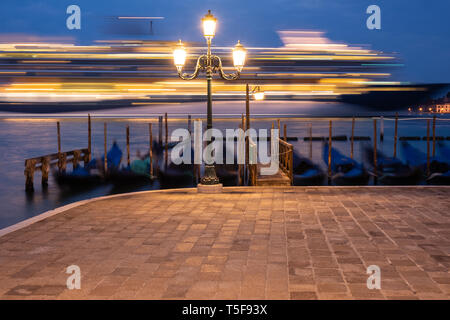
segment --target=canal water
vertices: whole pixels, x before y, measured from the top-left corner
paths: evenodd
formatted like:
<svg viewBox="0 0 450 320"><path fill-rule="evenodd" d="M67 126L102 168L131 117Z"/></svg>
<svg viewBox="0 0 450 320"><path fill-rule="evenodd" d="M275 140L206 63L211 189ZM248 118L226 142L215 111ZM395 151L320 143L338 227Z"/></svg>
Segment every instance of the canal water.
<svg viewBox="0 0 450 320"><path fill-rule="evenodd" d="M51 176L47 191L41 188L39 171L35 176L35 192L25 193L24 159L57 152L56 120L61 122L62 151L65 151L87 147L87 113L65 113L58 114L22 114L6 113L0 114L0 155L1 159L0 174L0 229L60 206L80 200L117 193L154 189L159 189L158 182L147 186L114 188L110 185L103 185L97 188L77 192L59 189ZM294 145L294 149L305 156L309 156L309 142L302 139L309 136L309 125L312 124L312 136L328 136L329 120L333 120L333 136L342 135L350 137L352 116L356 116L355 136L371 136L371 141L355 141L354 156L356 160L366 162L363 152L364 146L373 146L373 117L384 116L384 142L378 141L378 149L390 156L393 152L394 123L393 119L395 112L375 112L356 106L326 102L251 102L251 126L256 129L263 128L269 129L277 119L281 120L282 125L286 124L288 137L298 137L298 141L289 141ZM124 152L123 162L126 161L126 126L130 125L131 147L131 160L135 159L138 151L144 153L148 151L148 123L153 122L153 136L156 140L158 136L157 115L169 114L168 133L177 128L187 128L187 114L191 115L193 120L197 118L202 119L206 128L204 102L190 104L170 104L121 109L103 110L90 112L92 117L92 129L93 157L100 156L103 152L103 123L107 121L108 131L108 148L115 140ZM223 130L237 128L241 121L241 114L246 110L243 102L216 102L214 106L214 127ZM427 119L433 117L428 114L412 114L400 112L398 136L426 136ZM436 136L450 137L450 116L439 115L436 124ZM322 141L313 141L312 150L313 161L321 165L325 170L326 165L322 159ZM333 146L346 155L350 155L350 141L333 141ZM415 146L426 152L426 141L410 141ZM398 152L400 159L404 158L399 143ZM445 140L444 144L450 148L450 140ZM378 140L380 132L380 121L378 121Z"/></svg>

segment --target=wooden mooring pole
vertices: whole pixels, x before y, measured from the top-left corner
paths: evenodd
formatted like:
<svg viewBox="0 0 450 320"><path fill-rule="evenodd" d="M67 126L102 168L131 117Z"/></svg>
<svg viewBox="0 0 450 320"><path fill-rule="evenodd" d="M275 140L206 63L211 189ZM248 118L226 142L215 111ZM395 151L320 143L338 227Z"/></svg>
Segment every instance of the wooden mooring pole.
<svg viewBox="0 0 450 320"><path fill-rule="evenodd" d="M396 113L395 120L394 138L394 147L393 158L396 158L397 150L398 131L398 113Z"/></svg>
<svg viewBox="0 0 450 320"><path fill-rule="evenodd" d="M62 164L61 149L61 140L60 127L60 123L58 120L57 125L57 140L58 158L58 168L61 173L62 168Z"/></svg>
<svg viewBox="0 0 450 320"><path fill-rule="evenodd" d="M104 170L106 176L107 170L107 124L105 121L104 126Z"/></svg>
<svg viewBox="0 0 450 320"><path fill-rule="evenodd" d="M60 123L58 120L57 125L57 141L58 159L58 169L60 173L62 169L61 149L60 130ZM34 167L33 170L34 172Z"/></svg>
<svg viewBox="0 0 450 320"><path fill-rule="evenodd" d="M238 162L238 185L243 186L243 180L244 182L243 173L243 164L242 164ZM242 129L243 121L243 113L242 116L242 123L237 126L241 129ZM239 142L238 144L238 149L239 147Z"/></svg>
<svg viewBox="0 0 450 320"><path fill-rule="evenodd" d="M246 178L248 174L248 160L249 154L248 156L249 151L248 138L245 134L246 128L246 118L242 112L241 117L242 117L241 122L242 129L244 132L244 137L245 149L244 151L245 155L244 160L244 164L242 170L242 176L243 184L245 184Z"/></svg>
<svg viewBox="0 0 450 320"><path fill-rule="evenodd" d="M62 153L61 152L61 140L60 127L60 123L58 120L57 125L57 140L58 150L58 154Z"/></svg>
<svg viewBox="0 0 450 320"><path fill-rule="evenodd" d="M48 182L50 167L50 161L49 157L43 157L41 165L42 179L41 183L43 187L47 187L48 186ZM75 155L74 158L75 160ZM74 167L75 169L75 166Z"/></svg>
<svg viewBox="0 0 450 320"><path fill-rule="evenodd" d="M153 144L152 124L150 122L149 125L149 154L150 170L149 175L150 173L150 178L154 177L153 176L153 152L152 148Z"/></svg>
<svg viewBox="0 0 450 320"><path fill-rule="evenodd" d="M249 109L250 101L249 90L249 86L247 83L246 88L246 130L249 130L250 128L250 107Z"/></svg>
<svg viewBox="0 0 450 320"><path fill-rule="evenodd" d="M191 115L188 115L188 125L187 123L188 127L188 131L190 135L192 134L191 127ZM192 142L192 139L191 140Z"/></svg>
<svg viewBox="0 0 450 320"><path fill-rule="evenodd" d="M92 138L91 134L92 136L91 121L91 117L89 113L88 115L88 155L87 157L88 163L91 159L91 150L92 146L91 144Z"/></svg>
<svg viewBox="0 0 450 320"><path fill-rule="evenodd" d="M430 119L427 119L427 176L431 175L430 174Z"/></svg>
<svg viewBox="0 0 450 320"><path fill-rule="evenodd" d="M196 183L199 183L201 178L201 151L202 141L201 137L196 137L195 134L196 130L202 131L202 123L201 119L198 118L194 120L194 166ZM198 160L196 157L197 154ZM204 141L203 144L205 143Z"/></svg>
<svg viewBox="0 0 450 320"><path fill-rule="evenodd" d="M354 155L354 136L355 122L355 118L353 115L352 121L351 138L351 159L353 159Z"/></svg>
<svg viewBox="0 0 450 320"><path fill-rule="evenodd" d="M376 185L377 181L377 120L375 119L373 119L374 135L374 142L373 149L374 147L373 156L374 172L375 176L374 181Z"/></svg>
<svg viewBox="0 0 450 320"><path fill-rule="evenodd" d="M312 159L312 123L309 123L309 157L311 161Z"/></svg>
<svg viewBox="0 0 450 320"><path fill-rule="evenodd" d="M79 150L74 150L73 152L73 156L72 160L73 168L74 169L78 167L81 156L81 151Z"/></svg>
<svg viewBox="0 0 450 320"><path fill-rule="evenodd" d="M57 135L58 153L58 168L59 172L65 172L66 168L66 154L61 152L61 138L60 127L60 123L58 120L57 125Z"/></svg>
<svg viewBox="0 0 450 320"><path fill-rule="evenodd" d="M165 113L165 167L167 170L168 160L168 115L169 114Z"/></svg>
<svg viewBox="0 0 450 320"><path fill-rule="evenodd" d="M328 152L328 183L330 186L331 182L332 171L331 168L331 157L332 139L332 120L330 120L329 123L329 136L328 147L329 145Z"/></svg>
<svg viewBox="0 0 450 320"><path fill-rule="evenodd" d="M284 127L284 141L287 142L287 126L285 123L283 127Z"/></svg>
<svg viewBox="0 0 450 320"><path fill-rule="evenodd" d="M432 157L435 157L435 152L436 136L436 117L434 114L433 119L433 126L432 130L433 136L432 155Z"/></svg>
<svg viewBox="0 0 450 320"><path fill-rule="evenodd" d="M129 125L127 125L126 130L126 136L127 152L127 164L129 168L130 166L130 136L130 132Z"/></svg>
<svg viewBox="0 0 450 320"><path fill-rule="evenodd" d="M24 173L26 178L25 187L26 191L30 192L33 191L34 191L34 178L35 166L37 161L34 159L30 159L32 160L26 160L25 165L25 169Z"/></svg>
<svg viewBox="0 0 450 320"><path fill-rule="evenodd" d="M158 118L158 142L161 149L162 147L162 134L163 128L162 130L163 124L163 118L164 117L160 116Z"/></svg>

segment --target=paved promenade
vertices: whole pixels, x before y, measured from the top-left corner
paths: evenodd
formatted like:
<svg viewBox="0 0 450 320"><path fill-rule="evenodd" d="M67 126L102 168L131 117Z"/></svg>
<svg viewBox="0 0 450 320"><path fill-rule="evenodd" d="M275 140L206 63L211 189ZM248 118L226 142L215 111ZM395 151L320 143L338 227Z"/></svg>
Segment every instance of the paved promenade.
<svg viewBox="0 0 450 320"><path fill-rule="evenodd" d="M450 299L450 187L351 187L282 187L277 188L226 188L221 195L197 194L195 189L140 193L89 202L0 237L0 299L279 299ZM81 290L67 290L66 267L77 264L81 269ZM378 265L381 270L381 289L368 290L366 269L370 265Z"/></svg>

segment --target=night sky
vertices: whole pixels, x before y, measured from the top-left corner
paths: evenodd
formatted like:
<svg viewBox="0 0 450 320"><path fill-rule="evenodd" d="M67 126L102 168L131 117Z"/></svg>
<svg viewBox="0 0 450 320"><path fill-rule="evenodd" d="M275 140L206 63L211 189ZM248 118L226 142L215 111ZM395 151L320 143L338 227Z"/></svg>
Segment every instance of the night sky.
<svg viewBox="0 0 450 320"><path fill-rule="evenodd" d="M450 49L450 25L448 21L450 10L450 1L444 0L303 0L212 0L208 1L192 0L69 0L0 0L0 34L30 35L41 37L72 37L76 43L88 44L95 40L124 38L174 40L179 38L189 41L202 41L200 23L200 19L209 8L219 20L217 35L213 42L217 45L233 46L239 38L245 46L282 46L276 31L289 29L316 30L324 31L331 40L352 45L368 45L372 49L398 53L405 67L395 74L395 79L421 83L448 83L450 71L449 55ZM144 32L127 35L117 33L117 27L112 29L111 18L118 15L139 16L163 16L164 20L154 21L154 35L145 33L147 25L139 25ZM80 6L82 15L81 30L67 30L66 25L66 7L72 4ZM381 7L381 30L368 30L366 26L366 9L371 3Z"/></svg>

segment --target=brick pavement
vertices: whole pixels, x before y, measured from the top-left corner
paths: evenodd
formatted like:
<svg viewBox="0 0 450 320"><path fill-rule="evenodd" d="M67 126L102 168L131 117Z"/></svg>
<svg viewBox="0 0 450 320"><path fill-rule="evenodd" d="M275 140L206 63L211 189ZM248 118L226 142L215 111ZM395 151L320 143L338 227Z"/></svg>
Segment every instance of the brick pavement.
<svg viewBox="0 0 450 320"><path fill-rule="evenodd" d="M0 299L293 299L450 299L450 188L396 187L319 187L281 187L277 188L226 188L221 195L198 194L192 189L142 193L94 201L68 210L19 230L0 237ZM81 268L81 290L67 290L65 268L74 264ZM368 265L378 265L381 269L381 290L369 290L366 285Z"/></svg>

